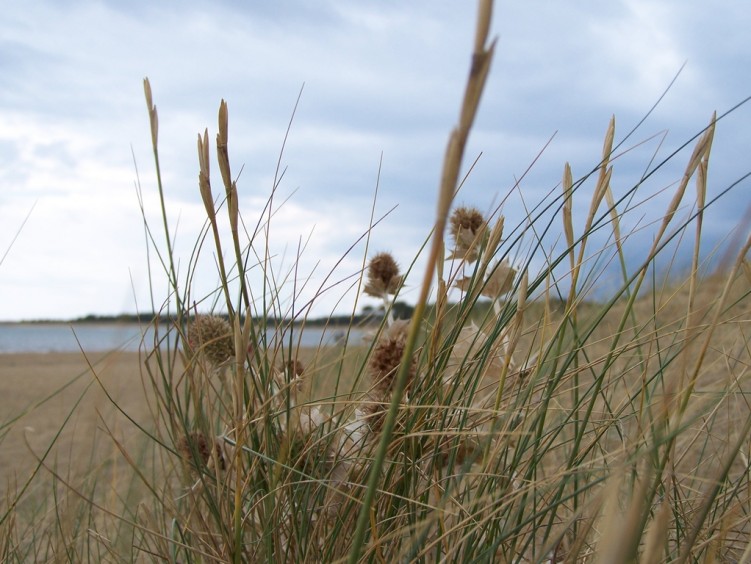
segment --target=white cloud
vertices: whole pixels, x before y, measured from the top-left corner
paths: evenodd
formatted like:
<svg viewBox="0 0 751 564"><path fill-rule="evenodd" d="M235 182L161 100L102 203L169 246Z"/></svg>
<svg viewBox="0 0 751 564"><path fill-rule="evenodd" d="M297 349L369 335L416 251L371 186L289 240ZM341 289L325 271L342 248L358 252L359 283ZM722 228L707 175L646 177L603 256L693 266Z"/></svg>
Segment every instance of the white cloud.
<svg viewBox="0 0 751 564"><path fill-rule="evenodd" d="M604 69L599 75L601 81L589 83L595 94L602 102L611 104L617 100L620 107L625 107L636 113L645 111L657 100L672 79L689 59L689 53L681 43L674 27L675 23L671 10L664 4L642 0L629 0L623 3L624 10L609 17L591 21L590 26L592 35L591 66ZM682 72L680 79L681 88L695 88L701 78L697 66L688 64Z"/></svg>
<svg viewBox="0 0 751 564"><path fill-rule="evenodd" d="M187 272L190 253L205 220L197 188L196 134L207 126L213 143L219 99L227 99L230 110L230 152L246 219L252 223L271 191L278 155L300 85L306 84L282 162L285 172L275 202L298 190L273 218L274 270L281 275L293 264L298 242L310 238L299 265L299 279L314 275L300 300L309 300L325 275L367 227L382 152L383 162L376 211L400 205L372 234L370 250L392 250L405 268L428 233L447 134L455 122L468 66L475 14L467 5L388 2L248 5L187 3L179 8L149 3L78 2L61 4L37 0L7 7L0 25L5 80L0 88L0 246L10 240L34 201L39 202L0 272L0 317L64 317L132 309L131 273L141 307L148 306L142 223L135 194L131 144L138 164L150 224L161 235L153 160L141 80L149 75L160 117L160 154L171 229L177 229L181 273ZM493 28L500 38L490 79L467 153L468 163L483 152L459 199L486 210L498 205L555 131L556 137L503 208L510 222L524 221L524 202L530 209L556 190L565 160L581 175L597 164L607 121L616 112L618 141L650 108L685 60L689 64L660 107L626 146L669 129L661 157L702 128L715 108L720 110L751 93L751 83L741 70L749 65L747 30L750 17L742 2L728 2L710 9L697 2L629 0L617 3L586 2L578 4L498 3ZM715 193L747 171L749 111L744 108L719 125L710 173ZM652 141L616 163L618 190L625 190L638 180L657 145ZM195 295L209 293L217 284L211 246L199 266ZM682 156L649 182L644 198L679 178L686 157ZM738 219L746 199L734 195L715 209L724 224ZM334 280L359 270L365 250L361 242L337 270ZM321 299L320 313L334 309L340 286ZM587 193L583 190L574 213L586 215Z"/></svg>

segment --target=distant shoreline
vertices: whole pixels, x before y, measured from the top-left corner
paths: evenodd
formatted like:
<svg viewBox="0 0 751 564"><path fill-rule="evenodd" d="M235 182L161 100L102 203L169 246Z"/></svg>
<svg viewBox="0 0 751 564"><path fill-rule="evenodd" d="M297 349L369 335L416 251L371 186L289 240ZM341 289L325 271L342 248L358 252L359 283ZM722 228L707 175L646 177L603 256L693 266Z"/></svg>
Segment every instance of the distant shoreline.
<svg viewBox="0 0 751 564"><path fill-rule="evenodd" d="M111 326L118 325L141 326L146 327L152 324L153 320L146 322L134 320L113 319L104 319L90 320L86 319L64 320L31 320L9 321L0 321L0 326L38 326L42 325L49 326L88 326L107 325ZM319 320L307 320L303 322L296 322L291 325L295 328L300 328L304 326L317 327L322 327L326 326L327 330L346 330L352 327L360 329L365 329L379 326L381 319L371 320L364 322L359 322L355 321L351 324L322 319ZM270 330L277 326L288 327L290 323L282 322L278 324L268 321L266 322ZM169 320L163 320L159 323L168 324Z"/></svg>
<svg viewBox="0 0 751 564"><path fill-rule="evenodd" d="M88 352L118 350L138 351L145 347L152 348L158 340L160 347L167 346L167 340L175 347L179 341L178 330L171 323L159 324L120 320L116 321L99 321L53 322L0 322L0 354L17 353L74 352L81 350ZM345 340L351 343L359 342L364 334L372 329L372 325L354 325L319 324L307 323L303 325L271 325L256 328L270 347L275 343L287 342L291 339L295 346L310 347L330 346Z"/></svg>
<svg viewBox="0 0 751 564"><path fill-rule="evenodd" d="M382 313L366 307L360 314L338 314L325 317L313 317L292 319L272 317L265 317L265 323L270 326L287 326L291 324L295 326L328 326L332 328L345 328L353 326L374 326L380 324L382 320ZM70 319L43 319L0 320L0 325L21 324L62 324L67 325L76 324L131 323L146 325L153 323L157 318L160 323L168 324L174 320L174 316L157 315L153 313L130 314L126 313L111 315L101 315L91 314L81 317ZM396 318L410 318L414 310L413 306L401 301L396 301L393 305L393 312ZM217 313L216 315L227 317L225 313ZM257 317L256 320L260 322L263 318Z"/></svg>

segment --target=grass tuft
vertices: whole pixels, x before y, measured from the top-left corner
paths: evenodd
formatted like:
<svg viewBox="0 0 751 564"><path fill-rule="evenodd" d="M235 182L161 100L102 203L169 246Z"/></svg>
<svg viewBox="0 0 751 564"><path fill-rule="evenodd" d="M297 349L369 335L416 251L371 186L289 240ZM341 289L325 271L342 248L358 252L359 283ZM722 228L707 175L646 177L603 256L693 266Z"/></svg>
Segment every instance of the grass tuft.
<svg viewBox="0 0 751 564"><path fill-rule="evenodd" d="M455 128L449 133L433 224L425 226L426 241L404 273L389 252L363 253L361 277L336 283L336 271L327 275L318 295L349 284L383 301L383 316L374 315L364 327L351 323L339 340L308 349L298 346L312 303L298 304L298 265L282 269L269 253L279 170L265 208L252 219L244 215L229 157L229 106L222 99L218 114L216 156L222 190L213 191L208 128L198 135L198 188L207 218L185 267L176 254L159 164L157 113L149 80L144 83L161 211L163 243L144 219L146 239L169 289L169 299L160 306L142 346L141 377L147 419L135 416L112 395L97 363L90 363L91 387L99 387L139 440L127 440L103 413L84 472L55 462L53 446L76 410L70 411L26 481L7 482L0 505L0 561L339 562L629 562L748 561L751 554L751 407L748 401L751 350L748 323L751 237L722 269L708 273L701 247L705 210L736 185L709 199L708 172L717 115L699 135L642 259L631 265L624 251L633 214L652 198L648 180L668 162L684 158L680 151L650 164L638 184L617 192L619 157L628 151L618 139L614 116L606 126L602 152L591 171L578 178L566 162L560 186L513 226L497 211L489 216L471 205L455 206L466 146L496 46L489 38L492 1L481 0L468 80ZM412 315L400 319L399 295L421 254L426 264ZM669 268L664 282L657 275L678 240L691 241L691 267L679 277ZM192 283L206 253L213 254L218 282L213 292L198 294ZM621 276L609 294L591 292L611 262ZM587 216L575 223L574 206L591 187ZM544 248L545 233L561 230L558 246ZM20 414L0 425L0 442L20 419ZM378 238L373 216L362 239Z"/></svg>

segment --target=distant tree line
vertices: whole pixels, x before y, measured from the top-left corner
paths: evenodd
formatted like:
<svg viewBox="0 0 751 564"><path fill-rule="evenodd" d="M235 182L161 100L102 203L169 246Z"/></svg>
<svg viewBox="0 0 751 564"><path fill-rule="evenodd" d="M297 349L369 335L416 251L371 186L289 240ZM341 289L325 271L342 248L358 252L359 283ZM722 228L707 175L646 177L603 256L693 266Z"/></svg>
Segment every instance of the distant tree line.
<svg viewBox="0 0 751 564"><path fill-rule="evenodd" d="M310 326L343 326L377 324L381 322L385 313L383 306L377 307L366 305L356 314L333 315L328 317L302 318L296 319L294 323L304 323ZM174 321L174 317L149 313L140 313L136 314L100 315L92 314L68 321L74 323L132 323L149 324L158 317L160 322L165 324ZM402 301L396 301L391 308L395 319L410 319L414 312L414 306ZM482 316L490 306L490 302L478 300L474 306L475 314ZM289 319L268 316L265 323L270 326L289 324ZM553 311L561 311L563 306L562 302L555 300L549 304ZM429 318L433 315L434 307L431 303L426 309L425 316ZM33 322L45 323L53 320L37 320Z"/></svg>
<svg viewBox="0 0 751 564"><path fill-rule="evenodd" d="M325 317L308 318L304 319L306 325L315 326L331 325L338 326L360 325L370 323L379 323L384 315L383 308L374 308L366 305L359 314L349 315L344 314ZM139 313L137 314L100 315L91 314L71 320L72 323L134 323L149 324L158 317L161 323L169 323L172 319L168 316L151 313ZM413 306L398 300L393 306L392 310L395 318L406 319L410 318L414 310ZM265 318L268 325L289 323L288 319L269 316ZM300 318L297 322L303 322ZM50 320L39 320L43 322Z"/></svg>

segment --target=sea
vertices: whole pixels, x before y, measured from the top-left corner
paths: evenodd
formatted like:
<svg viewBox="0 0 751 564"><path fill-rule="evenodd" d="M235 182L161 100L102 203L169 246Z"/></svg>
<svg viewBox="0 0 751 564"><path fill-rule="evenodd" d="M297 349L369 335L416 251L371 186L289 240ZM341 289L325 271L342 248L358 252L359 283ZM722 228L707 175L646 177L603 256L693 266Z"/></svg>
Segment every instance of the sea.
<svg viewBox="0 0 751 564"><path fill-rule="evenodd" d="M0 323L0 354L17 353L87 352L103 352L118 350L135 352L141 350L148 351L154 348L154 334L151 326L134 323L79 323ZM351 345L359 344L363 335L363 330L356 328L349 329L349 337L346 328L334 327L327 328L308 325L302 330L295 328L292 332L292 346L313 347L339 345L346 338ZM273 331L267 331L267 344L281 337ZM290 334L281 335L285 343L289 342Z"/></svg>

